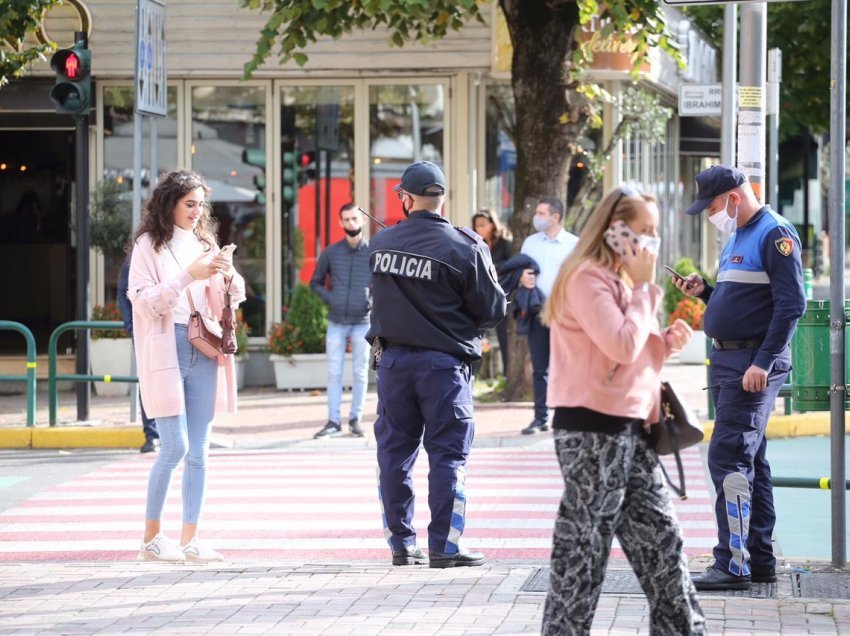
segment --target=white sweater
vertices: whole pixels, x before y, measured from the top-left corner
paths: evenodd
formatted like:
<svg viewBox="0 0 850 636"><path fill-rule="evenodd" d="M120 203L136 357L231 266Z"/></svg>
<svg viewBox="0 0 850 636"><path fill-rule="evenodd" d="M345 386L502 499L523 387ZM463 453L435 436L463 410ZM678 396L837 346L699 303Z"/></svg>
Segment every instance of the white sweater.
<svg viewBox="0 0 850 636"><path fill-rule="evenodd" d="M205 246L198 238L193 231L183 229L175 225L172 239L160 253L159 256L165 279L170 280L177 277L188 268L190 264L204 252ZM201 314L206 314L207 310L205 291L205 280L195 280L186 288L191 293L195 307ZM188 325L190 314L189 302L184 292L172 310L175 324Z"/></svg>

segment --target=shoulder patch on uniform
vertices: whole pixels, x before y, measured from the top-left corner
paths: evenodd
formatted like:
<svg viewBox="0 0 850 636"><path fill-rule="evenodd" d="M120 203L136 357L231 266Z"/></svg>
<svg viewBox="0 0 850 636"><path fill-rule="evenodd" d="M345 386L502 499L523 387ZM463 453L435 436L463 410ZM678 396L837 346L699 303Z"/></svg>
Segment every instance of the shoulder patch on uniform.
<svg viewBox="0 0 850 636"><path fill-rule="evenodd" d="M779 253L785 256L789 256L793 251L794 247L792 239L787 237L783 237L774 241L774 244Z"/></svg>
<svg viewBox="0 0 850 636"><path fill-rule="evenodd" d="M471 240L476 243L482 240L480 236L475 231L468 227L455 227L456 231L457 230Z"/></svg>

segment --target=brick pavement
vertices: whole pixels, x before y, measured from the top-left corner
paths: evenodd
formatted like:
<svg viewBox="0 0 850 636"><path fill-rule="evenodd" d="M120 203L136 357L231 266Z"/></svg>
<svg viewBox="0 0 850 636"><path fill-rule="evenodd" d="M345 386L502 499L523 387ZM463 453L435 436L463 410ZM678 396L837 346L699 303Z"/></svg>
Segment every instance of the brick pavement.
<svg viewBox="0 0 850 636"><path fill-rule="evenodd" d="M496 565L437 571L426 567L391 568L380 564L335 565L250 563L197 566L142 563L84 564L56 563L0 564L0 634L115 634L120 633L405 635L414 634L467 635L539 633L545 595L521 591L522 585L535 570L534 565ZM710 634L850 634L850 601L788 598L761 600L713 596L701 598ZM642 595L602 595L596 614L592 634L644 634L648 632L647 607Z"/></svg>

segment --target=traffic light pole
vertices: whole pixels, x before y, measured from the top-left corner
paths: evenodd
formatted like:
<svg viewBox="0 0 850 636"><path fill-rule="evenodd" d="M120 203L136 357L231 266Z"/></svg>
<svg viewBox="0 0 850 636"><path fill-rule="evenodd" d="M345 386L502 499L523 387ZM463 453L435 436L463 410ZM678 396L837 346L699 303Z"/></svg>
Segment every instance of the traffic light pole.
<svg viewBox="0 0 850 636"><path fill-rule="evenodd" d="M76 254L77 258L76 319L84 321L89 320L89 234L89 212L88 208L89 196L89 116L76 117L75 157L76 205ZM89 349L90 339L88 330L78 330L77 337L76 374L89 375ZM91 387L90 382L77 382L77 421L89 420Z"/></svg>

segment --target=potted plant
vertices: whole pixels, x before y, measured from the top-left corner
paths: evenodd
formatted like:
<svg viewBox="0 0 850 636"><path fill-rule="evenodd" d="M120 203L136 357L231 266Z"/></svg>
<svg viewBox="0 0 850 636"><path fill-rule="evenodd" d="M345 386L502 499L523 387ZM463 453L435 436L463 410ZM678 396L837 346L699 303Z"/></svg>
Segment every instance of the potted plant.
<svg viewBox="0 0 850 636"><path fill-rule="evenodd" d="M706 338L703 329L704 303L696 298L684 297L677 305L669 317L670 324L679 319L685 321L694 331L694 335L679 354L679 361L686 364L704 364L706 357Z"/></svg>
<svg viewBox="0 0 850 636"><path fill-rule="evenodd" d="M129 376L131 372L131 342L128 332L124 330L100 330L96 329L91 331L90 363L92 374L99 375ZM120 311L115 303L109 303L105 305L95 305L92 310L92 320L101 321L121 321ZM124 396L129 394L129 384L124 382L115 383L95 382L95 390L98 395L105 396Z"/></svg>
<svg viewBox="0 0 850 636"><path fill-rule="evenodd" d="M300 282L294 291L290 305L283 310L284 320L271 326L268 337L268 345L271 352L270 360L274 366L276 385L278 389L308 389L325 388L327 384L327 361L325 339L327 327L327 309L319 297L314 294L306 284ZM351 373L350 354L347 354L344 381L350 386L352 382Z"/></svg>
<svg viewBox="0 0 850 636"><path fill-rule="evenodd" d="M250 327L243 319L242 310L238 309L236 313L236 324L235 335L237 347L235 358L237 385L237 389L242 389L244 386L246 361L249 356L247 350Z"/></svg>

